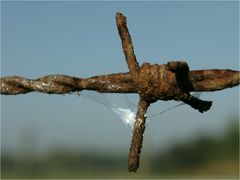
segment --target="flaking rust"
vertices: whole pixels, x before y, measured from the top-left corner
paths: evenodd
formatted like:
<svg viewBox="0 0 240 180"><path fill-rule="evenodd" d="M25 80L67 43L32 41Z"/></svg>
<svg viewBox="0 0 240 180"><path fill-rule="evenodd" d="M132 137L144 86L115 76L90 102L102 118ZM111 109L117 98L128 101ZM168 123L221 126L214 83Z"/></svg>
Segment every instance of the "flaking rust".
<svg viewBox="0 0 240 180"><path fill-rule="evenodd" d="M199 91L204 91L204 92L221 90L227 88L239 85L240 81L240 72L238 71L226 69L220 69L200 70L190 71L188 65L185 61L172 61L162 65L145 63L140 66L137 61L134 51L130 34L127 27L126 18L122 13L116 13L116 22L120 38L122 42L122 46L126 61L130 72L94 76L89 78L80 78L59 74L44 76L34 80L16 76L0 77L1 89L1 94L10 95L23 94L34 91L51 94L63 94L82 91L80 90L91 90L103 93L138 93L140 98L138 105L138 109L136 117L128 159L128 168L129 172L136 172L140 163L140 157L145 127L146 115L147 110L150 104L155 102L158 100L171 100L182 101L202 113L210 109L212 102L201 100L195 97L191 96L190 92Z"/></svg>

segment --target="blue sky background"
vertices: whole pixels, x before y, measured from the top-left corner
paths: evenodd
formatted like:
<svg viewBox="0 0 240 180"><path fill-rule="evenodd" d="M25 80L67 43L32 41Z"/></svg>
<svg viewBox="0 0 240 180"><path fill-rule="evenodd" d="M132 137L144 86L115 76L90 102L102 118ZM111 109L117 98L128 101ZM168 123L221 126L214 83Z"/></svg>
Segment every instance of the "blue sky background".
<svg viewBox="0 0 240 180"><path fill-rule="evenodd" d="M7 2L1 1L1 76L16 75L34 79L44 75L58 73L82 77L87 77L99 74L115 73L128 71L125 61L115 21L115 12L122 12L127 17L128 27L132 37L137 58L140 64L144 62L163 64L171 60L183 60L187 61L191 69L207 69L216 68L223 69L227 68L239 70L239 2L193 2L189 1L181 2L73 2ZM34 146L39 152L58 146L65 148L78 148L92 150L97 149L105 152L118 151L128 152L130 137L130 131L113 112L97 103L82 98L75 95L51 95L35 93L13 96L1 96L1 140L2 148L15 152L19 150L29 136ZM186 105L164 114L157 119L149 123L145 133L144 146L145 151L164 149L172 143L195 137L201 134L224 134L223 130L229 122L229 117L235 116L239 119L239 88L237 87L222 91L203 94L201 98L214 101L210 111L202 114ZM155 104L152 109L161 111L177 102L161 102ZM116 103L116 99L123 99L119 96L110 96L110 100ZM131 97L137 101L137 96Z"/></svg>

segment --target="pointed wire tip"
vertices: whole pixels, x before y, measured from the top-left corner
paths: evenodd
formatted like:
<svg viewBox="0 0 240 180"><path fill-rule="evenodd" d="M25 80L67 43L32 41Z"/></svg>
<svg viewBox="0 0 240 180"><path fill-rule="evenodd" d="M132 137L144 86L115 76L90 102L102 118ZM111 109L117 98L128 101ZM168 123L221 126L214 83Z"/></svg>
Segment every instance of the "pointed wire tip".
<svg viewBox="0 0 240 180"><path fill-rule="evenodd" d="M117 24L126 24L126 18L122 13L118 12L117 11L116 16Z"/></svg>
<svg viewBox="0 0 240 180"><path fill-rule="evenodd" d="M121 12L117 12L116 15L118 17L122 16L125 17Z"/></svg>
<svg viewBox="0 0 240 180"><path fill-rule="evenodd" d="M140 165L132 164L130 165L128 165L128 171L131 172L137 172L137 170L139 166Z"/></svg>

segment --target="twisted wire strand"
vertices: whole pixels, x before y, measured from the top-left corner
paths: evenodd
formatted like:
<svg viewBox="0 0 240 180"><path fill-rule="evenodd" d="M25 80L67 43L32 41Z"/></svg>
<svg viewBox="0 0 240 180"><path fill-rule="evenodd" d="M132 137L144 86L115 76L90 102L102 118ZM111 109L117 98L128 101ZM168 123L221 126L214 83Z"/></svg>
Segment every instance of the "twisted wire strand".
<svg viewBox="0 0 240 180"><path fill-rule="evenodd" d="M51 94L64 94L84 90L92 90L104 93L139 93L137 88L130 73L118 73L116 74L100 75L85 79L66 75L60 74L49 75L36 79L28 79L23 77L17 76L9 76L0 78L1 89L0 90L0 94L9 95L24 94L29 92L34 91ZM210 70L200 70L190 71L189 75L192 82L193 88L192 92L205 91L203 92L212 91L216 91L237 86L240 82L240 72L232 70L223 70L214 69ZM156 89L157 91L161 91L163 89ZM142 76L138 79L142 80Z"/></svg>
<svg viewBox="0 0 240 180"><path fill-rule="evenodd" d="M80 78L59 74L54 74L56 75L52 75L44 76L40 78L34 80L32 79L28 79L18 76L10 76L4 77L0 79L1 89L1 94L9 95L24 94L32 91L36 91L44 93L53 94L63 94L82 90L81 85L80 83L82 79Z"/></svg>

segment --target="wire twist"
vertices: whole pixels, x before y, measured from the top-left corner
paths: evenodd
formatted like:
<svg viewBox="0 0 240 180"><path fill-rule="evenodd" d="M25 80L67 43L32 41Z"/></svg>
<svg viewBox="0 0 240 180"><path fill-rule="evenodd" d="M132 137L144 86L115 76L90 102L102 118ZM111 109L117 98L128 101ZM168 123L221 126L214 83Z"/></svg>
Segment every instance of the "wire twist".
<svg viewBox="0 0 240 180"><path fill-rule="evenodd" d="M1 94L9 95L24 94L29 92L34 91L51 94L63 94L81 90L81 85L80 83L82 79L80 78L65 75L57 74L56 75L52 75L44 76L40 78L34 80L30 79L28 79L18 76L10 76L4 77L0 79L1 89Z"/></svg>

